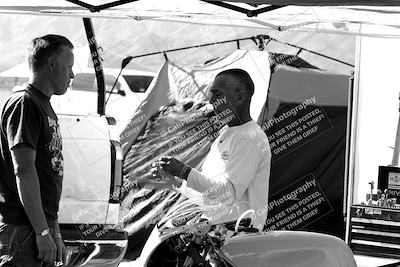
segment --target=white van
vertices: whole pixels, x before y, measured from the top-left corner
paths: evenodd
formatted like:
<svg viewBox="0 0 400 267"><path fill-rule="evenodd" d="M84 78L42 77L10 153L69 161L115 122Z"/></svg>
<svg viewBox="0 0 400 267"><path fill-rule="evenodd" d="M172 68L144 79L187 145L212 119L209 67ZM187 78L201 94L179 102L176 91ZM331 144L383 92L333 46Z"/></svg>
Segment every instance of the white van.
<svg viewBox="0 0 400 267"><path fill-rule="evenodd" d="M106 106L105 114L112 117L116 120L116 124L115 128L118 133L121 132L140 104L147 96L147 89L156 73L150 72L124 69L116 82L119 71L118 69L110 69L104 68L104 77L106 89L106 100L108 99ZM97 114L97 83L95 74L92 69L86 71L75 73L75 77L72 82L66 94L52 97L52 105L57 114L87 115L90 114ZM114 83L115 86L111 94Z"/></svg>

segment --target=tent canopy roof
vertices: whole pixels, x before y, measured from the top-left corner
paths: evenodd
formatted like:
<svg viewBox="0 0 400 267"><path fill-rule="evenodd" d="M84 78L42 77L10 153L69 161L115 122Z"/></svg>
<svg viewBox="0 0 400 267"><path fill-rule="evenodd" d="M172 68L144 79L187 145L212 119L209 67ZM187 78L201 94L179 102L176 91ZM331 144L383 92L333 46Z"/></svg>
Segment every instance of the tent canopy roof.
<svg viewBox="0 0 400 267"><path fill-rule="evenodd" d="M328 0L229 0L229 2L240 2L252 4L258 4L281 5L286 5L309 6L345 6L356 5L371 6L369 5L378 6L400 6L400 0L385 0L381 1L359 0L336 0L332 1ZM221 2L223 0L215 0Z"/></svg>
<svg viewBox="0 0 400 267"><path fill-rule="evenodd" d="M382 0L378 1L364 0L333 0L335 1L327 0L211 0L214 2L227 2L244 3L252 5L277 5L281 6L285 5L306 6L400 6L400 0ZM112 3L119 5L129 2L135 2L140 0L118 0L120 1L112 0L72 0L69 2L73 2L97 6ZM33 1L19 1L11 1L14 2L32 2L28 5L34 6L44 1L33 0ZM59 5L63 1L68 1L66 0L55 0L51 2L60 2L54 5ZM164 1L167 2L174 2L172 1Z"/></svg>
<svg viewBox="0 0 400 267"><path fill-rule="evenodd" d="M81 6L76 3L97 6L112 3L112 0L86 0L82 1L72 0L2 0L0 4L0 14L25 14L50 16L57 16L128 19L139 21L163 21L224 26L244 27L249 28L284 30L289 29L332 33L379 36L400 37L400 0L392 0L374 1L360 0L356 1L344 0L331 1L323 0L231 0L228 4L253 11L271 5L279 5L284 7L260 14L256 17L249 17L245 14L209 3L210 2L225 2L220 0L207 2L198 0L168 0L164 1L152 0L141 0L123 4L96 12L92 12L86 7Z"/></svg>

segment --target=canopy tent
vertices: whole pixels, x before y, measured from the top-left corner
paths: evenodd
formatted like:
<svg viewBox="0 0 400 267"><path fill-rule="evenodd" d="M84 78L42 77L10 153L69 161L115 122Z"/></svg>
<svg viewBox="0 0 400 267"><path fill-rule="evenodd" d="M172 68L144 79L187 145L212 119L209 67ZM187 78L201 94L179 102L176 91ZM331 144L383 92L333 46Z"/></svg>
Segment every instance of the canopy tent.
<svg viewBox="0 0 400 267"><path fill-rule="evenodd" d="M256 18L250 18L243 14L208 3L193 0L175 1L172 5L170 1L139 1L93 13L86 8L64 1L55 0L47 2L25 1L4 1L0 5L0 14L22 14L82 17L124 19L128 19L135 22L176 22L194 25L214 25L239 29L248 29L266 31L281 37L283 33L311 32L346 35L360 35L390 37L400 37L400 23L398 19L400 1L385 1L383 5L393 5L389 7L375 6L360 6L371 3L364 1L356 1L328 2L318 3L319 7L307 6L316 2L310 1L278 1L251 1L260 4L284 5L293 3L299 6L289 6L258 15ZM246 4L240 3L240 5L256 11L259 7L251 7ZM107 1L89 1L94 4L101 4ZM340 2L355 6L337 6ZM336 45L340 45L340 42L331 41ZM337 155L342 153L334 151ZM288 39L293 37L284 36ZM196 38L194 41L199 42Z"/></svg>
<svg viewBox="0 0 400 267"><path fill-rule="evenodd" d="M312 5L319 6L329 6L352 5L370 5L379 6L392 5L396 6L400 5L400 1L396 0L385 0L377 2L372 2L368 0L339 0L332 1L326 0L291 0L293 1L280 0L229 0L229 2L237 2L261 4L282 5L289 5L308 6ZM221 2L223 0L216 0Z"/></svg>
<svg viewBox="0 0 400 267"><path fill-rule="evenodd" d="M93 6L110 3L112 1L79 1L71 0L71 2L61 0L41 1L8 0L0 2L0 14L27 14L65 16L113 18L158 21L171 21L195 24L207 24L264 29L308 31L361 35L395 37L400 36L400 22L397 17L400 12L400 1L395 0L374 2L366 1L242 1L234 1L243 3L233 4L240 9L250 10L252 13L264 7L254 7L242 2L277 5L284 7L260 14L256 17L249 17L243 13L215 5L223 3L222 1L179 0L171 1L162 1L150 0L127 3L132 1L117 1L118 4L125 3L121 5L105 9L98 12L92 12L88 10ZM268 6L266 10L273 9ZM85 2L92 4L88 6Z"/></svg>

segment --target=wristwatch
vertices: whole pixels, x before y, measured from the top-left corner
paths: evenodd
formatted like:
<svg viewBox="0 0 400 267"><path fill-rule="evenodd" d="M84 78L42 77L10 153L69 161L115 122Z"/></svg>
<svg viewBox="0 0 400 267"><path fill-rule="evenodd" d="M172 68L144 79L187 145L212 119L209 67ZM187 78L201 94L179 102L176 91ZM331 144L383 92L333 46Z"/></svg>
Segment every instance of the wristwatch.
<svg viewBox="0 0 400 267"><path fill-rule="evenodd" d="M39 235L43 237L49 234L49 229L48 228L44 230L40 233L36 235Z"/></svg>
<svg viewBox="0 0 400 267"><path fill-rule="evenodd" d="M188 178L188 176L192 168L189 166L185 164L182 168L179 174L179 177L182 179L187 180Z"/></svg>

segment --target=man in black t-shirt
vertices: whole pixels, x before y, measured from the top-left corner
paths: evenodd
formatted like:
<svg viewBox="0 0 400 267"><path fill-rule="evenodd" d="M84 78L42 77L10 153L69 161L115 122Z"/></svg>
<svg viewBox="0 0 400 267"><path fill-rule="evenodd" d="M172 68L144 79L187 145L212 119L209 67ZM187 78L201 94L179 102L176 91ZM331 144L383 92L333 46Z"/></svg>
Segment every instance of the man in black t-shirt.
<svg viewBox="0 0 400 267"><path fill-rule="evenodd" d="M55 95L61 95L65 93L74 75L72 69L74 58L72 51L73 45L67 38L57 35L48 35L33 39L29 55L29 63L31 74L28 84L21 90L14 92L5 100L0 109L0 266L53 266L55 262L65 261L66 251L61 235L57 219L60 198L62 189L63 169L62 141L57 117L50 104L50 96Z"/></svg>

